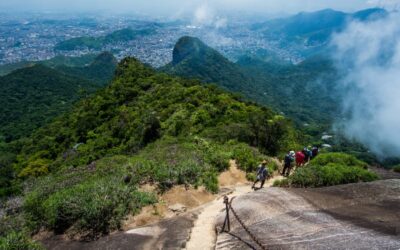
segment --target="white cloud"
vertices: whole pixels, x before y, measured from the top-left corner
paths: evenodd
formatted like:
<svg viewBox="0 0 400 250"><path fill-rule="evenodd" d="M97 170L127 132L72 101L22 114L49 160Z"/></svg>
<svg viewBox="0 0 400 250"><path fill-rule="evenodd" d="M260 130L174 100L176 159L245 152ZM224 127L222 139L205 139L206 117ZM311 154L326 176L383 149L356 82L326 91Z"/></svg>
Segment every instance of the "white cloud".
<svg viewBox="0 0 400 250"><path fill-rule="evenodd" d="M354 138L368 146L372 151L382 157L395 156L400 156L400 30L400 14L395 13L384 19L366 23L352 22L345 31L334 36L332 43L335 49L334 54L337 68L344 74L342 83L346 90L343 106L343 110L349 117L344 123L345 133L350 137Z"/></svg>
<svg viewBox="0 0 400 250"><path fill-rule="evenodd" d="M400 0L368 0L367 3L372 6L376 6L389 9L399 9L400 5Z"/></svg>
<svg viewBox="0 0 400 250"><path fill-rule="evenodd" d="M214 10L210 7L208 3L204 3L199 6L199 7L195 9L194 14L194 20L193 20L195 25L209 25L213 23L215 16Z"/></svg>
<svg viewBox="0 0 400 250"><path fill-rule="evenodd" d="M210 26L214 28L218 29L226 27L228 23L228 19L225 17L221 17L216 15L216 10L210 6L207 2L204 2L194 10L194 14L193 25L198 26Z"/></svg>

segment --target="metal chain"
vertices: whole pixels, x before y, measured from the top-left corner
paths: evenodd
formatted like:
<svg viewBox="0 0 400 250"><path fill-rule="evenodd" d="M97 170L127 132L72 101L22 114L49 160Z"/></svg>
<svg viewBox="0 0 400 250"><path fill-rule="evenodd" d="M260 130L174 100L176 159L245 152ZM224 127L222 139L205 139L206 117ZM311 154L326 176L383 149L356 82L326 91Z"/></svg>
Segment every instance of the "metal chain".
<svg viewBox="0 0 400 250"><path fill-rule="evenodd" d="M249 235L255 243L260 246L262 250L266 250L268 249L264 246L262 244L258 238L254 235L252 233L239 217L235 210L234 210L232 206L232 202L235 197L233 197L229 203L229 207L233 214L236 219L239 223Z"/></svg>

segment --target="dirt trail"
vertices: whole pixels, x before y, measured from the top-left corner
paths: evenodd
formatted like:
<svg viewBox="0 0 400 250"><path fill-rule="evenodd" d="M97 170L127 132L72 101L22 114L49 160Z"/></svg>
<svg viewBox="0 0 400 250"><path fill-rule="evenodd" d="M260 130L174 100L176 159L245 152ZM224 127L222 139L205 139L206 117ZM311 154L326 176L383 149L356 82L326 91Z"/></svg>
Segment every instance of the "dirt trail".
<svg viewBox="0 0 400 250"><path fill-rule="evenodd" d="M215 226L217 217L220 212L224 210L225 206L223 203L223 197L222 196L207 204L203 205L202 210L194 224L189 240L186 245L186 250L195 250L199 249L206 250L215 248L216 238ZM228 196L229 198L246 194L247 193L254 192L251 188L251 184L246 179L245 173L237 168L235 161L230 161L230 169L219 176L219 181L221 188L226 188L231 190ZM270 187L276 179L280 179L283 177L274 177L270 179L265 183L264 187Z"/></svg>
<svg viewBox="0 0 400 250"><path fill-rule="evenodd" d="M213 195L207 192L202 188L196 190L192 189L186 190L184 186L178 186L173 188L164 194L161 198L162 202L154 206L145 207L140 214L130 218L125 223L124 228L124 232L116 232L92 242L84 242L67 240L61 235L42 240L42 242L47 249L58 250L78 250L82 249L93 250L99 250L118 249L122 250L135 249L181 249L181 248L201 250L214 249L216 242L216 235L215 228L217 216L224 208L223 199L223 194L229 194L229 197L237 196L238 198L244 195L252 192L251 185L246 179L246 174L237 168L235 161L231 161L229 170L221 174L218 179L220 184L221 193L218 195ZM281 177L276 177L265 183L265 187L271 186L274 180ZM152 186L145 186L141 188L152 190Z"/></svg>

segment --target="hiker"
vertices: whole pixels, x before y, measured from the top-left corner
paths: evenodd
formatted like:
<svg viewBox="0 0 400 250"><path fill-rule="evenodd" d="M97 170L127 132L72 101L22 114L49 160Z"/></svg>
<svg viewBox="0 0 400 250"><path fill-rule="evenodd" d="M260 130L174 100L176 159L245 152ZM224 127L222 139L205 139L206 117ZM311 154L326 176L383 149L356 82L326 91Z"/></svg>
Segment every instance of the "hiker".
<svg viewBox="0 0 400 250"><path fill-rule="evenodd" d="M289 176L291 168L291 164L294 160L295 153L294 151L290 151L285 155L284 162L284 166L282 174L282 176L285 176L285 172L287 177L288 176ZM287 174L286 172L287 170Z"/></svg>
<svg viewBox="0 0 400 250"><path fill-rule="evenodd" d="M319 152L319 150L317 146L314 146L312 149L312 155L311 159L315 158L317 156Z"/></svg>
<svg viewBox="0 0 400 250"><path fill-rule="evenodd" d="M258 168L257 173L257 178L255 182L253 183L252 188L253 189L255 189L255 184L260 181L261 181L261 184L260 189L264 187L263 186L267 177L268 177L268 170L266 166L267 162L265 159Z"/></svg>
<svg viewBox="0 0 400 250"><path fill-rule="evenodd" d="M304 147L303 151L301 152L303 153L305 157L304 158L304 163L310 162L309 161L311 158L311 153L312 155L311 149L310 151L308 147Z"/></svg>
<svg viewBox="0 0 400 250"><path fill-rule="evenodd" d="M295 155L296 165L298 167L302 166L304 163L305 156L302 151L297 151Z"/></svg>

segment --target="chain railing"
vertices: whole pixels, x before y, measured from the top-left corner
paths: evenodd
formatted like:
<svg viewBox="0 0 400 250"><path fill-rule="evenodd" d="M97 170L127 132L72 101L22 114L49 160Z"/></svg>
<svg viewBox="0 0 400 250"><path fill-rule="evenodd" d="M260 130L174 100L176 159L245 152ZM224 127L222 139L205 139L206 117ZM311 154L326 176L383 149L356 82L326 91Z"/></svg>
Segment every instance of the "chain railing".
<svg viewBox="0 0 400 250"><path fill-rule="evenodd" d="M226 215L223 226L220 232L221 233L226 232L230 232L230 222L229 211L232 211L232 213L236 219L242 227L254 242L263 250L267 250L267 249L261 242L249 229L243 222L240 218L237 213L232 206L232 203L235 197L232 197L230 201L228 197L224 195L224 203L226 207Z"/></svg>

